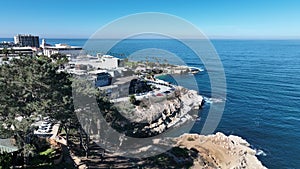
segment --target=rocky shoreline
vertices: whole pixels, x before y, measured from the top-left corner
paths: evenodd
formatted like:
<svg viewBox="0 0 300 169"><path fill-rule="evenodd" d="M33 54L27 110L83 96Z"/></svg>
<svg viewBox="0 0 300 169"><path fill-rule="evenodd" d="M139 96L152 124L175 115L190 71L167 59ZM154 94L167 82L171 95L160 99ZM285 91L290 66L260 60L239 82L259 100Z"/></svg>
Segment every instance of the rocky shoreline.
<svg viewBox="0 0 300 169"><path fill-rule="evenodd" d="M250 145L248 142L240 137L231 135L227 136L219 132L213 135L207 135L207 136L195 134L185 134L173 140L176 142L175 146L179 146L181 148L186 148L194 151L198 153L198 156L194 159L192 168L198 169L201 168L232 168L237 169L241 168L250 169L265 169L265 168L255 155L256 154L255 150L254 150L249 147Z"/></svg>
<svg viewBox="0 0 300 169"><path fill-rule="evenodd" d="M187 149L193 152L196 152L197 156L193 157L193 164L192 168L198 169L201 168L232 168L236 169L240 168L259 169L263 169L265 168L255 155L256 151L250 148L250 144L245 140L240 137L231 135L227 136L222 133L217 133L213 135L184 134L178 137L165 140L152 141L157 143L152 146L157 147L161 145L166 145L166 142L173 147L178 147L182 149ZM160 134L172 127L176 128L177 127L188 122L189 120L193 120L198 114L198 110L202 105L204 101L202 96L198 95L196 91L190 90L177 86L176 90L178 95L177 97L169 95L169 98L158 102L152 101L147 108L142 108L136 107L135 111L135 115L141 114L140 119L135 117L136 120L143 121L148 121L149 125L144 126L141 132ZM178 157L168 152L167 155L174 159L174 161L184 162L186 160L178 160Z"/></svg>
<svg viewBox="0 0 300 169"><path fill-rule="evenodd" d="M263 169L265 168L255 155L255 150L251 149L249 143L241 138L233 135L227 136L221 133L217 133L212 135L183 134L178 131L179 126L187 124L194 125L188 122L196 119L198 115L199 109L203 105L204 101L203 97L198 94L197 91L189 90L180 86L176 86L175 90L164 96L144 98L140 102L144 104L136 105L130 104L129 100L117 103L118 110L127 110L119 113L126 117L127 121L120 121L122 131L129 136L140 138L147 138L147 144L143 147L136 148L133 144L126 144L126 139L119 138L115 145L130 147L121 147L128 150L132 150L132 154L142 154L150 147L157 149L160 147L168 147L172 148L163 152L163 156L158 156L150 157L151 160L143 158L124 158L131 163L126 163L127 166L133 165L148 166L145 168L165 168L159 164L153 164L153 161L163 158L167 159L163 163L175 166L181 168L193 168L197 169L202 168L230 168L237 169L241 168L258 169ZM175 129L176 136L157 139L151 139L152 136L156 136L169 130L170 128ZM108 156L122 156L122 152L116 152L110 151ZM123 166L119 166L115 160L114 162L108 163L118 168ZM100 132L96 132L100 137ZM175 153L180 151L179 155ZM100 125L97 130L101 129ZM94 158L97 159L96 155Z"/></svg>
<svg viewBox="0 0 300 169"><path fill-rule="evenodd" d="M187 89L180 86L176 86L175 91L164 96L156 97L149 97L140 101L144 103L139 106L128 107L129 103L124 101L120 103L116 104L120 113L128 119L130 120L130 123L135 123L136 127L137 125L140 130L135 132L135 136L144 136L146 137L160 134L172 127L172 128L177 127L185 123L190 120L196 119L198 116L198 111L204 103L204 100L202 96L198 95L197 91Z"/></svg>
<svg viewBox="0 0 300 169"><path fill-rule="evenodd" d="M178 137L173 138L155 139L148 141L154 142L152 146L157 148L168 145L172 145L171 149L167 150L161 154L152 157L144 158L137 158L123 157L121 154L112 152L106 152L105 155L95 153L90 159L73 157L78 167L82 169L89 168L143 168L149 168L153 169L164 168L181 168L204 169L267 169L258 159L255 154L255 150L251 149L248 142L240 137L231 135L227 136L219 132L211 135L188 134L184 134ZM136 153L141 153L145 147L136 150ZM92 150L96 152L101 152L101 147Z"/></svg>

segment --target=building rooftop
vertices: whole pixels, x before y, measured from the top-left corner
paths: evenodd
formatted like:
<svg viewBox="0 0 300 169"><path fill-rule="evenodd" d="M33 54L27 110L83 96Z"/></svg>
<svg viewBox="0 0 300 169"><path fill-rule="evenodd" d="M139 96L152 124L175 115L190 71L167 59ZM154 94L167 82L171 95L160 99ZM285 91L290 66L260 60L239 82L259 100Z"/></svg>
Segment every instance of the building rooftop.
<svg viewBox="0 0 300 169"><path fill-rule="evenodd" d="M6 49L10 50L12 49L15 50L32 50L32 47L10 47ZM2 48L0 48L0 49L4 49Z"/></svg>
<svg viewBox="0 0 300 169"><path fill-rule="evenodd" d="M109 55L103 55L100 57L105 58L116 58L116 57Z"/></svg>
<svg viewBox="0 0 300 169"><path fill-rule="evenodd" d="M46 49L82 49L82 47L78 46L72 46L65 44L55 44L55 46L45 46Z"/></svg>
<svg viewBox="0 0 300 169"><path fill-rule="evenodd" d="M71 69L67 69L67 72L70 73L77 75L85 75L87 71L85 70Z"/></svg>
<svg viewBox="0 0 300 169"><path fill-rule="evenodd" d="M101 73L107 73L107 70L92 70L94 71L90 71L87 73L95 75Z"/></svg>
<svg viewBox="0 0 300 169"><path fill-rule="evenodd" d="M134 79L137 79L137 76L126 76L128 77L123 77L117 78L115 82L114 81L113 85L118 85L122 84L127 83Z"/></svg>
<svg viewBox="0 0 300 169"><path fill-rule="evenodd" d="M15 140L13 139L0 139L0 154L4 152L11 153L19 150L19 149L15 144Z"/></svg>
<svg viewBox="0 0 300 169"><path fill-rule="evenodd" d="M33 37L37 37L39 36L28 34L18 34L15 36L24 36Z"/></svg>

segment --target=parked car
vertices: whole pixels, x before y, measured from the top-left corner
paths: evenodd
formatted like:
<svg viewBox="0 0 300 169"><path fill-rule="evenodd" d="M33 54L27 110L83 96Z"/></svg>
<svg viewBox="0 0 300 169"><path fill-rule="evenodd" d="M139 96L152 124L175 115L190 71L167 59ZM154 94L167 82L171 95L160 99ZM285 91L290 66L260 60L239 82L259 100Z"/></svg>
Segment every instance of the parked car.
<svg viewBox="0 0 300 169"><path fill-rule="evenodd" d="M162 92L166 94L172 93L171 92L167 90L167 91Z"/></svg>
<svg viewBox="0 0 300 169"><path fill-rule="evenodd" d="M162 93L158 93L158 94L155 95L157 96L163 96L163 94Z"/></svg>

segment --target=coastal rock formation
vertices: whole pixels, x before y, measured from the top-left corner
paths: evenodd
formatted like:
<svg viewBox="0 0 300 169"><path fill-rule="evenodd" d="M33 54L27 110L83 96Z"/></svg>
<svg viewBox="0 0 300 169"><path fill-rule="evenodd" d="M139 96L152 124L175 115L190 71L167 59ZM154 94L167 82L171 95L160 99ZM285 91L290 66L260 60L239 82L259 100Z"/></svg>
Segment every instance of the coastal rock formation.
<svg viewBox="0 0 300 169"><path fill-rule="evenodd" d="M177 86L174 92L161 96L154 96L142 99L140 105L131 108L127 108L121 107L125 103L118 104L119 109L118 109L120 113L132 122L137 124L141 124L140 130L135 133L139 135L145 134L148 136L153 134L157 134L161 133L170 128L183 124L189 120L198 118L192 116L198 116L198 109L202 106L203 102L203 96L198 95L197 91L187 89L180 86ZM130 103L125 104L130 106Z"/></svg>
<svg viewBox="0 0 300 169"><path fill-rule="evenodd" d="M174 139L176 146L179 146L181 148L186 148L194 151L198 153L198 156L194 160L192 169L193 168L197 169L202 168L220 168L225 169L229 168L238 169L242 168L251 169L263 169L265 168L255 155L256 151L249 147L250 145L247 141L242 139L241 137L231 135L226 137L223 133L215 133L217 134L207 136L195 134L185 134L179 137Z"/></svg>
<svg viewBox="0 0 300 169"><path fill-rule="evenodd" d="M140 140L141 144L136 140L134 145L122 136L117 139L110 139L110 135L105 135L107 130L99 130L101 122L91 126L97 127L94 135L100 137L92 137L104 142L108 142L112 144L110 151L107 155L112 157L126 155L129 151L131 155L139 158L120 158L120 161L112 161L105 163L101 163L96 165L102 165L102 168L109 168L111 164L116 168L125 168L124 166L120 166L120 162L127 161L126 167L131 168L187 168L191 167L197 169L206 168L237 169L242 168L257 169L261 169L265 168L255 155L256 152L250 148L248 142L237 136L226 136L221 133L206 136L195 134L185 134L181 135L181 131L177 130L177 126L183 124L193 124L186 121L194 119L192 112L196 112L198 116L198 108L203 104L203 98L194 91L186 89L182 87L178 87L174 92L164 96L157 97L144 104L144 106L139 106L123 102L121 106L128 106L123 115L131 119L122 126L123 131L127 131L128 136L138 136L145 139ZM167 137L153 138L148 136L157 135L165 131L169 131L170 127L174 127L174 131L176 131L176 136L172 135ZM149 149L152 153L156 151L158 155L144 159L143 157ZM122 150L127 151L119 151L119 147ZM99 139L102 135L103 140ZM140 123L141 121L148 123ZM166 150L162 148L167 147Z"/></svg>
<svg viewBox="0 0 300 169"><path fill-rule="evenodd" d="M184 134L178 137L168 137L161 139L152 139L153 145L146 145L137 149L136 148L129 150L133 153L141 155L150 148L152 152L166 146L167 145L171 147L160 154L146 158L138 158L122 157L122 153L118 152L107 152L104 159L98 159L102 155L95 155L89 160L88 166L92 168L115 168L147 168L151 169L166 168L182 168L205 169L266 169L255 155L255 151L249 147L249 143L238 136L226 136L220 132L212 135ZM128 149L123 153L127 154Z"/></svg>

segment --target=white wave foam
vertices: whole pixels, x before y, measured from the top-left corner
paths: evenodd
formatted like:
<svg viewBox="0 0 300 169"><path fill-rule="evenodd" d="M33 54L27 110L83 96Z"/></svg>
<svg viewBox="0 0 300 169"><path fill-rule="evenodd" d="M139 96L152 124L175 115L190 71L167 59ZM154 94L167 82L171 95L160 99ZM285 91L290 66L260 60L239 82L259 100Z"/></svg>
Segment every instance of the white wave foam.
<svg viewBox="0 0 300 169"><path fill-rule="evenodd" d="M267 155L263 150L259 149L253 149L256 151L256 155L259 156L267 156Z"/></svg>
<svg viewBox="0 0 300 169"><path fill-rule="evenodd" d="M196 69L200 72L202 72L206 70L204 68L196 67L191 67L189 68Z"/></svg>
<svg viewBox="0 0 300 169"><path fill-rule="evenodd" d="M219 98L210 98L204 97L204 99L205 103L212 104L213 103L217 103L224 102L224 100Z"/></svg>
<svg viewBox="0 0 300 169"><path fill-rule="evenodd" d="M202 68L198 68L199 71L202 72L205 70Z"/></svg>

